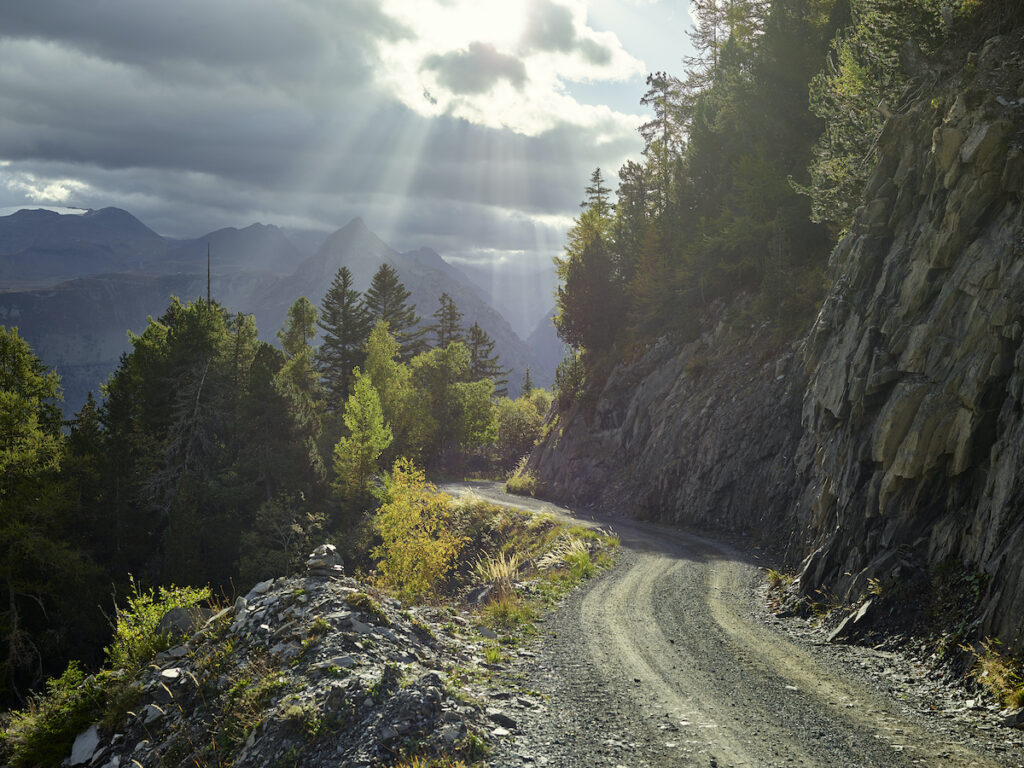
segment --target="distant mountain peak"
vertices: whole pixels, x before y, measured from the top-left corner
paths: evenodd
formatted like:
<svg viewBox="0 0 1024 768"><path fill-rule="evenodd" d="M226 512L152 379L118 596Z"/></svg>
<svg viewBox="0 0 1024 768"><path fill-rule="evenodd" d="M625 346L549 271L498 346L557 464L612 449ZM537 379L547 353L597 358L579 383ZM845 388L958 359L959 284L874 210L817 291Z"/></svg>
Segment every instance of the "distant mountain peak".
<svg viewBox="0 0 1024 768"><path fill-rule="evenodd" d="M371 232L361 217L357 216L351 219L345 226L341 228L338 232L356 233L357 232Z"/></svg>

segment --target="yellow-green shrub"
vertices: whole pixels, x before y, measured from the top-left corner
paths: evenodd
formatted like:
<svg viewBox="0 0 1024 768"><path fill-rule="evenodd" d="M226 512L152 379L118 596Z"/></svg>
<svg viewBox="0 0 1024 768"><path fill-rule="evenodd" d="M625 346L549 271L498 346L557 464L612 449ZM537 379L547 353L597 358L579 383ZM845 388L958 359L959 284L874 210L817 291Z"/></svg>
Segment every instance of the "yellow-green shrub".
<svg viewBox="0 0 1024 768"><path fill-rule="evenodd" d="M372 552L377 561L378 576L382 583L407 600L435 596L440 584L455 565L466 538L455 534L449 523L451 518L451 497L436 492L436 487L426 481L423 471L416 468L410 460L402 458L396 461L386 491L385 500L374 519L374 526L383 541Z"/></svg>

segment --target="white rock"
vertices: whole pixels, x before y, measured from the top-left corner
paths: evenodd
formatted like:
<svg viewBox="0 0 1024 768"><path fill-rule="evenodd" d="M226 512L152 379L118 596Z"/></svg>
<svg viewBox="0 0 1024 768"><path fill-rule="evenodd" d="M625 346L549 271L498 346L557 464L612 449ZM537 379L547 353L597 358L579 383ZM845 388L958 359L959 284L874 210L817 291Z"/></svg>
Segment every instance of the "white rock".
<svg viewBox="0 0 1024 768"><path fill-rule="evenodd" d="M70 760L70 765L79 765L87 763L92 759L99 745L99 737L97 725L92 725L88 729L77 736L73 745Z"/></svg>

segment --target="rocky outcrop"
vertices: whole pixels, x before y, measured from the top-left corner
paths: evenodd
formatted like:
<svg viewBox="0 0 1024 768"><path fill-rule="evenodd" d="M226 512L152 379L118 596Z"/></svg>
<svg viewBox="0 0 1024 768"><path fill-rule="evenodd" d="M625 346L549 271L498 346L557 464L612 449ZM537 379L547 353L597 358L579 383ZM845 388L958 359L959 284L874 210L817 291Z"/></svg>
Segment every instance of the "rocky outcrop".
<svg viewBox="0 0 1024 768"><path fill-rule="evenodd" d="M1020 646L1024 621L1024 421L1024 157L1024 69L1018 41L994 37L937 96L933 92L887 122L879 143L879 161L851 231L831 256L837 278L806 341L805 359L809 380L803 407L805 434L800 451L809 481L803 499L813 551L803 579L809 584L827 584L846 597L864 588L864 577L891 567L900 552L912 551L934 565L951 558L989 575L982 630Z"/></svg>
<svg viewBox="0 0 1024 768"><path fill-rule="evenodd" d="M1024 64L1019 39L993 38L957 66L918 75L908 90L906 108L889 118L877 143L878 162L851 230L832 253L833 282L810 332L792 347L768 353L766 330L745 328L738 313L719 310L701 340L677 349L663 341L637 360L618 366L592 404L563 413L531 458L531 468L561 499L592 500L606 494L629 511L668 521L752 530L787 542L791 555L805 556L800 582L806 591L824 586L846 599L864 594L868 577L883 578L912 561L932 565L949 562L987 575L979 629L1024 650L1024 374Z"/></svg>
<svg viewBox="0 0 1024 768"><path fill-rule="evenodd" d="M363 766L391 764L414 750L426 760L431 756L473 757L480 744L478 734L507 735L508 716L462 700L461 686L452 682L449 673L459 665L470 666L483 658L483 638L453 635L445 628L467 623L458 615L425 608L402 610L399 603L348 577L310 575L265 580L207 621L189 638L159 655L126 690L120 710L113 701L103 721L79 733L66 764L98 766L224 764L243 766L294 765L336 765ZM316 556L319 561L332 560L329 551ZM468 626L458 631L470 636Z"/></svg>
<svg viewBox="0 0 1024 768"><path fill-rule="evenodd" d="M721 305L707 317L701 338L678 349L662 339L634 362L615 368L593 405L586 402L559 416L530 458L528 468L540 476L549 494L569 503L615 503L622 511L636 516L667 521L756 531L786 543L795 524L792 500L797 493L792 466L801 435L800 414L803 381L801 361L792 348L779 350L768 327L754 328Z"/></svg>

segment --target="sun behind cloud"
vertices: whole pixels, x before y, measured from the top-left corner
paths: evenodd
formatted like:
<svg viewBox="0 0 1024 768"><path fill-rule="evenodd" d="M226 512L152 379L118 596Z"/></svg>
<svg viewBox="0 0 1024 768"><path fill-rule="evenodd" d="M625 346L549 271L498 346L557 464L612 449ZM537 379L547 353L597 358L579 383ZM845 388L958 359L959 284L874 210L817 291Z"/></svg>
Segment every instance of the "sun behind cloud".
<svg viewBox="0 0 1024 768"><path fill-rule="evenodd" d="M426 117L447 114L493 128L505 128L533 137L564 123L599 128L611 136L634 130L640 118L604 107L580 103L567 92L567 82L623 81L645 72L643 63L628 53L614 33L598 31L587 25L586 3L578 0L384 0L384 10L416 32L411 37L381 42L379 80L404 104Z"/></svg>

